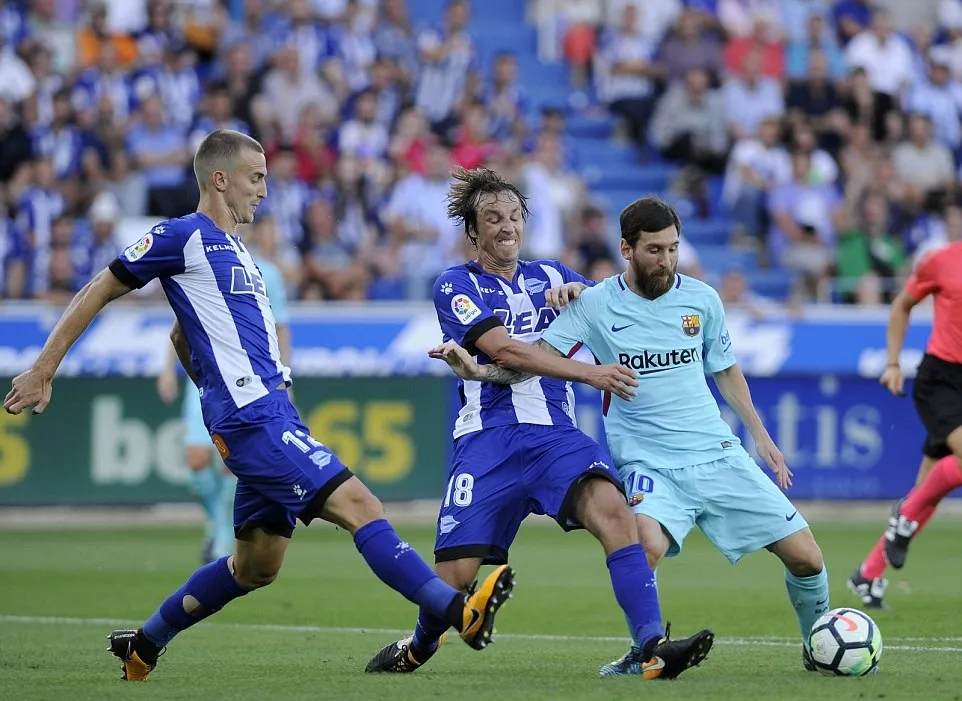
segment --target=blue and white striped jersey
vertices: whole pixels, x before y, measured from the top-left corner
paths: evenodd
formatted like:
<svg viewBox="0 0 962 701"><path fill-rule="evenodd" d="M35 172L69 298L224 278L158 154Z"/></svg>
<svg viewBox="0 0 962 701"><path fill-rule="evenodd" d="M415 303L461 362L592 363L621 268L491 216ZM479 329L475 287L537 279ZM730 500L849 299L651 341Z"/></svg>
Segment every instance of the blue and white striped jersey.
<svg viewBox="0 0 962 701"><path fill-rule="evenodd" d="M195 213L184 217L165 221L128 248L110 265L110 270L126 285L138 289L155 278L159 279L190 346L192 368L198 380L205 423L209 429L221 420L280 386L290 384L290 370L281 363L273 313L261 273L241 239L220 229L205 214Z"/></svg>
<svg viewBox="0 0 962 701"><path fill-rule="evenodd" d="M493 362L490 358L477 350L473 343L484 333L497 326L504 326L513 339L534 344L558 314L545 303L545 290L573 281L593 284L558 261L520 261L513 281L485 271L475 262L452 267L441 274L434 285L433 299L445 342L452 339L467 349L481 365ZM459 388L462 405L453 433L454 438L495 426L525 424L575 426L574 394L570 382L549 378L533 377L527 381L511 385L505 385L459 380ZM588 353L584 361L594 362Z"/></svg>

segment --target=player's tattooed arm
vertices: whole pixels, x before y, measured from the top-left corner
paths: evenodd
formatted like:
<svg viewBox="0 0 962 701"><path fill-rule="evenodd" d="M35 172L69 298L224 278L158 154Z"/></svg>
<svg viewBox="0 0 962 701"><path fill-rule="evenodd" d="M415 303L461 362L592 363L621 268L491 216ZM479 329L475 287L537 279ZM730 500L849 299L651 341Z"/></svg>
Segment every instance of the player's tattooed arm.
<svg viewBox="0 0 962 701"><path fill-rule="evenodd" d="M507 385L523 382L534 376L530 373L508 369L493 363L481 367L485 374L484 381L496 384ZM541 338L533 344L547 353L561 357L565 357L562 353Z"/></svg>
<svg viewBox="0 0 962 701"><path fill-rule="evenodd" d="M466 349L454 342L449 341L434 348L429 351L429 357L445 360L454 373L463 379L474 381L489 382L494 384L505 385L516 384L528 380L534 376L533 374L503 367L493 363L485 365L479 365ZM539 339L534 345L551 354L563 357L562 353L549 344Z"/></svg>

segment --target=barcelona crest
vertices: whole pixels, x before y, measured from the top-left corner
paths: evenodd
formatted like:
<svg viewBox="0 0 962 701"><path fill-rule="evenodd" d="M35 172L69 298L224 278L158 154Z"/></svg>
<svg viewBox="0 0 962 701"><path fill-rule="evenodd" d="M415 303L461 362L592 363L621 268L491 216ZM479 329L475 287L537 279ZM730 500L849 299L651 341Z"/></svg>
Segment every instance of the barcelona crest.
<svg viewBox="0 0 962 701"><path fill-rule="evenodd" d="M693 337L698 335L700 331L700 320L699 315L695 314L696 315L686 315L682 316L682 321L681 323L682 329L686 336Z"/></svg>

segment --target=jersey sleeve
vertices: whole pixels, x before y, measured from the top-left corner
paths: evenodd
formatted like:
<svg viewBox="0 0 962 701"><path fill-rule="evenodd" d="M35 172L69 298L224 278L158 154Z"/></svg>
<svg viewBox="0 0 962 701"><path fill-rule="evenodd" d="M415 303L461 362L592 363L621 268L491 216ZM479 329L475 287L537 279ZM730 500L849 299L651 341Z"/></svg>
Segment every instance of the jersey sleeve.
<svg viewBox="0 0 962 701"><path fill-rule="evenodd" d="M446 271L436 281L433 290L433 299L439 323L445 340L453 340L475 356L477 352L474 344L484 333L498 326L503 326L503 322L484 301L477 287L465 272L455 269Z"/></svg>
<svg viewBox="0 0 962 701"><path fill-rule="evenodd" d="M929 295L937 291L939 287L939 262L941 258L937 250L924 257L911 274L905 284L905 290L915 301L921 301Z"/></svg>
<svg viewBox="0 0 962 701"><path fill-rule="evenodd" d="M125 249L109 266L110 271L123 283L132 289L139 289L155 278L168 277L182 273L185 269L184 242L179 232L172 227L160 225L153 229L138 241Z"/></svg>
<svg viewBox="0 0 962 701"><path fill-rule="evenodd" d="M544 341L566 356L570 356L579 344L584 344L591 348L594 339L597 321L595 312L596 290L590 292L586 290L579 299L568 305L549 326L542 336Z"/></svg>
<svg viewBox="0 0 962 701"><path fill-rule="evenodd" d="M718 295L712 289L707 307L707 317L703 331L703 365L708 372L713 373L722 371L736 364L726 320L724 307Z"/></svg>

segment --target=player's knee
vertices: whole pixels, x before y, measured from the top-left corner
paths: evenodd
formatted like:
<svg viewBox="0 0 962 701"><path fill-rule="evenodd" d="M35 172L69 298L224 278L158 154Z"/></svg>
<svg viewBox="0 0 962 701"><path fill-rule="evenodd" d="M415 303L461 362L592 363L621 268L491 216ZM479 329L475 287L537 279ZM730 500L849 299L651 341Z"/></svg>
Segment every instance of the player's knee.
<svg viewBox="0 0 962 701"><path fill-rule="evenodd" d="M249 591L265 587L269 585L275 581L280 571L280 564L271 560L236 555L232 557L234 578L240 586Z"/></svg>
<svg viewBox="0 0 962 701"><path fill-rule="evenodd" d="M797 577L806 577L813 576L821 572L824 567L824 561L822 553L810 530L805 529L790 536L784 540L776 551L788 570Z"/></svg>
<svg viewBox="0 0 962 701"><path fill-rule="evenodd" d="M669 547L669 542L667 537L659 524L652 519L642 516L635 517L638 539L644 550L650 567L655 569L666 554Z"/></svg>
<svg viewBox="0 0 962 701"><path fill-rule="evenodd" d="M385 517L382 504L357 477L352 477L336 488L325 503L321 514L324 519L347 530L352 534L365 525L371 522Z"/></svg>
<svg viewBox="0 0 962 701"><path fill-rule="evenodd" d="M435 569L441 580L460 591L466 591L476 578L481 562L481 558L461 558L463 559L439 562Z"/></svg>

